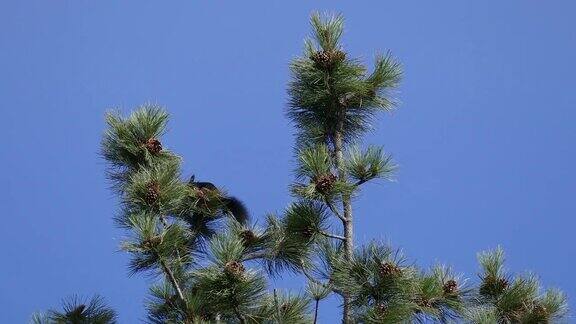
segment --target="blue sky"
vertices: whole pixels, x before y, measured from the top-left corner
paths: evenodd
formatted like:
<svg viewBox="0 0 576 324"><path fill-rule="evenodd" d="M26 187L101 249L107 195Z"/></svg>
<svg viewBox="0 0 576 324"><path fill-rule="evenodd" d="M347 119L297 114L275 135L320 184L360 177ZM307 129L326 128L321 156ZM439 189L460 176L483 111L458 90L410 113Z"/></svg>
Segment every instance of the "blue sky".
<svg viewBox="0 0 576 324"><path fill-rule="evenodd" d="M547 286L562 287L571 297L576 296L575 253L576 113L575 107L576 5L574 1L324 1L195 2L191 1L1 1L0 6L0 90L3 138L0 161L2 171L0 243L2 247L0 274L0 323L25 323L33 311L55 306L65 295L101 293L120 314L120 323L133 323L144 317L143 303L150 278L127 276L127 256L117 251L122 232L111 223L118 204L104 178L104 163L98 156L104 111L117 107L127 112L143 102L161 103L173 114L165 145L183 155L185 174L195 173L199 179L212 180L245 201L255 216L283 209L290 201L288 186L292 178L292 129L283 113L287 101L288 61L300 53L308 27L308 16L313 10L343 12L347 21L344 45L351 54L370 61L376 52L392 51L404 65L405 77L398 96L402 104L395 113L381 116L366 143L383 144L401 166L396 182L369 184L355 204L357 242L382 239L404 249L410 259L425 267L441 260L476 281L476 252L501 244L507 252L511 271L535 271ZM339 317L334 299L321 306L321 323L332 323ZM303 279L288 276L276 285L297 289Z"/></svg>

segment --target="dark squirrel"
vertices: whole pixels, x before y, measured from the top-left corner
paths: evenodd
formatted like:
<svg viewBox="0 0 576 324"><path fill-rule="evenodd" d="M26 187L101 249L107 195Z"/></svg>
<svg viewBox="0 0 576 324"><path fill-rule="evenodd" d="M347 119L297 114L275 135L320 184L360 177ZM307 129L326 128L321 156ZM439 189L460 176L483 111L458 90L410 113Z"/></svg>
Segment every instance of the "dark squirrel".
<svg viewBox="0 0 576 324"><path fill-rule="evenodd" d="M230 213L236 220L242 224L246 224L250 217L248 211L243 202L238 199L234 197L228 196L223 196L224 205L227 213ZM193 174L189 181L189 185L199 189L206 189L215 191L219 192L219 190L213 183L209 182L196 182Z"/></svg>

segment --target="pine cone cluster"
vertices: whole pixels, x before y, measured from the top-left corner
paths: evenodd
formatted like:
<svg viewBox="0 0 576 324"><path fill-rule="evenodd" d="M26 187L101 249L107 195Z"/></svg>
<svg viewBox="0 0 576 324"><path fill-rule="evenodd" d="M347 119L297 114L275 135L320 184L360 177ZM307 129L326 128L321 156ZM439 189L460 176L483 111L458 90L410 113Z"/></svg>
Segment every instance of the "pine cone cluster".
<svg viewBox="0 0 576 324"><path fill-rule="evenodd" d="M239 234L245 247L248 246L252 245L257 239L257 237L253 231L248 229L244 230Z"/></svg>
<svg viewBox="0 0 576 324"><path fill-rule="evenodd" d="M162 236L158 235L157 235L145 240L142 243L142 247L144 247L146 249L151 249L156 247L162 243Z"/></svg>
<svg viewBox="0 0 576 324"><path fill-rule="evenodd" d="M237 261L231 261L225 264L225 269L224 269L226 273L234 277L238 277L242 275L244 273L245 269L242 263Z"/></svg>
<svg viewBox="0 0 576 324"><path fill-rule="evenodd" d="M313 181L315 184L315 189L319 192L324 194L330 191L336 181L336 176L330 173L324 175L318 176L313 179Z"/></svg>
<svg viewBox="0 0 576 324"><path fill-rule="evenodd" d="M333 68L337 63L342 62L345 58L346 54L340 50L328 51L318 51L311 55L310 59L314 62L316 67L325 70L329 70Z"/></svg>
<svg viewBox="0 0 576 324"><path fill-rule="evenodd" d="M310 238L314 235L315 231L314 229L310 227L305 227L301 232L302 236L309 239Z"/></svg>
<svg viewBox="0 0 576 324"><path fill-rule="evenodd" d="M375 305L376 312L380 315L384 315L386 312L388 308L387 304L383 302L381 302Z"/></svg>
<svg viewBox="0 0 576 324"><path fill-rule="evenodd" d="M491 276L487 276L483 281L480 287L479 291L481 295L486 296L495 297L499 295L508 287L509 283L506 278L498 278Z"/></svg>
<svg viewBox="0 0 576 324"><path fill-rule="evenodd" d="M443 286L443 290L445 294L450 295L456 293L458 290L458 285L456 281L454 280L448 280Z"/></svg>
<svg viewBox="0 0 576 324"><path fill-rule="evenodd" d="M532 311L537 317L542 318L546 318L548 315L548 311L546 307L542 305L538 304L536 304L533 309Z"/></svg>
<svg viewBox="0 0 576 324"><path fill-rule="evenodd" d="M157 205L158 201L160 197L160 187L158 183L154 181L149 183L146 189L145 200L148 205L153 206Z"/></svg>
<svg viewBox="0 0 576 324"><path fill-rule="evenodd" d="M422 307L426 307L431 308L433 305L431 301L427 299L423 298L419 298L417 301L417 304Z"/></svg>
<svg viewBox="0 0 576 324"><path fill-rule="evenodd" d="M160 141L158 139L154 138L151 138L147 140L145 144L144 144L146 148L151 154L155 155L159 154L162 150L162 145Z"/></svg>
<svg viewBox="0 0 576 324"><path fill-rule="evenodd" d="M208 312L202 311L200 314L200 318L204 321L209 322L214 319L214 315Z"/></svg>
<svg viewBox="0 0 576 324"><path fill-rule="evenodd" d="M388 277L395 276L401 274L401 269L397 266L389 262L384 263L380 265L379 273L381 277Z"/></svg>

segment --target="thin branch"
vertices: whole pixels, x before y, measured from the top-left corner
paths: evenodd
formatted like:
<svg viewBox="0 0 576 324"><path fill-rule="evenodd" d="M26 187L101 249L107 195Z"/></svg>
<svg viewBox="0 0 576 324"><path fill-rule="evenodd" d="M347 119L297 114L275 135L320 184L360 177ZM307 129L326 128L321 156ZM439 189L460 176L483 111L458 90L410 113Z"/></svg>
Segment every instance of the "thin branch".
<svg viewBox="0 0 576 324"><path fill-rule="evenodd" d="M241 324L244 324L246 321L244 317L240 312L241 311L239 311L237 306L234 306L234 312L236 316Z"/></svg>
<svg viewBox="0 0 576 324"><path fill-rule="evenodd" d="M301 264L303 274L305 275L308 280L314 283L322 286L325 288L329 289L334 292L340 295L343 295L343 292L340 290L333 287L328 284L324 283L310 275L305 268L303 264Z"/></svg>
<svg viewBox="0 0 576 324"><path fill-rule="evenodd" d="M173 287L177 292L180 299L184 302L186 302L186 298L185 298L176 278L173 273L169 268L164 260L160 258L160 264L163 270L171 283ZM166 220L164 216L160 216L161 221L163 225L164 230L166 230L169 225L168 225ZM179 252L177 250L178 259L179 263L181 260Z"/></svg>
<svg viewBox="0 0 576 324"><path fill-rule="evenodd" d="M312 323L316 324L317 322L318 311L319 305L319 301L317 298L315 301L315 305L314 322Z"/></svg>
<svg viewBox="0 0 576 324"><path fill-rule="evenodd" d="M346 219L336 208L329 200L325 199L325 202L326 204L334 215L338 217L341 221L345 222L346 220Z"/></svg>
<svg viewBox="0 0 576 324"><path fill-rule="evenodd" d="M263 251L261 252L254 252L246 254L240 261L248 261L258 259L265 259L269 257L269 255L267 252Z"/></svg>
<svg viewBox="0 0 576 324"><path fill-rule="evenodd" d="M173 273L168 267L165 261L161 259L160 264L163 270L169 279L173 287L177 292L179 297L182 301L186 302L186 298L185 298L179 285Z"/></svg>
<svg viewBox="0 0 576 324"><path fill-rule="evenodd" d="M358 181L353 185L356 187L357 187L369 181L371 179L363 179Z"/></svg>
<svg viewBox="0 0 576 324"><path fill-rule="evenodd" d="M276 289L273 290L274 302L277 315L277 319L280 320L281 316L280 315L280 310L278 300L277 293Z"/></svg>
<svg viewBox="0 0 576 324"><path fill-rule="evenodd" d="M339 239L337 240L345 241L346 239L345 237L338 235L330 233L323 231L319 231L320 234L330 238Z"/></svg>

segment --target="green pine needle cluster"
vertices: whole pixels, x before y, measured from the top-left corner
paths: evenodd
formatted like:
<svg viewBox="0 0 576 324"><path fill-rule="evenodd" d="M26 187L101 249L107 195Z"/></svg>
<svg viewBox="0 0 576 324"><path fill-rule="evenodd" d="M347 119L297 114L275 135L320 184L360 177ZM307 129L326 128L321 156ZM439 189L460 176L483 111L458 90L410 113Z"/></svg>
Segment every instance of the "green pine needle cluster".
<svg viewBox="0 0 576 324"><path fill-rule="evenodd" d="M117 316L116 312L106 305L102 297L98 296L94 296L90 300L86 301L77 296L73 296L62 301L62 310L50 310L44 313L37 313L32 316L32 323L35 324L113 324L117 322Z"/></svg>
<svg viewBox="0 0 576 324"><path fill-rule="evenodd" d="M399 82L402 74L400 66L390 54L376 56L373 69L370 73L360 60L349 57L344 51L340 43L344 25L343 17L339 15L324 17L315 13L311 19L313 34L305 43L304 56L294 60L291 65L292 77L289 87L290 98L288 115L298 126L300 143L325 143L331 140L337 132L341 132L344 139L350 141L355 139L371 128L371 124L377 112L391 110L396 105L390 94Z"/></svg>
<svg viewBox="0 0 576 324"><path fill-rule="evenodd" d="M499 246L496 250L479 253L478 258L481 268L480 276L481 280L477 293L475 304L470 307L466 316L472 323L488 323L490 319L495 318L501 323L546 323L555 322L565 317L567 313L567 303L566 296L560 291L556 289L550 289L542 291L538 278L534 274L521 275L514 277L507 272L504 266L505 259L503 251Z"/></svg>

